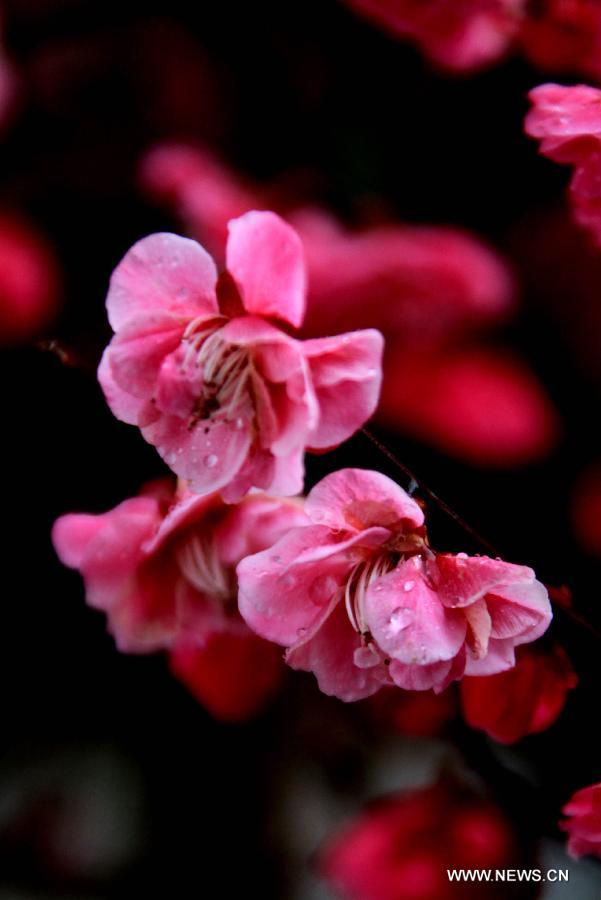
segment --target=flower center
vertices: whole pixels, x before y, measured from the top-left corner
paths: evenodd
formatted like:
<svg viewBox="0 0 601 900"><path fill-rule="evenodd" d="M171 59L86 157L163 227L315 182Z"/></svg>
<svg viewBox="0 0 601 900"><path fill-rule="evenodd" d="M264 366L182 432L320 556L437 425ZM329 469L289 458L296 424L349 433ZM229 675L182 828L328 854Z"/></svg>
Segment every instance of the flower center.
<svg viewBox="0 0 601 900"><path fill-rule="evenodd" d="M366 625L365 618L365 600L367 592L372 583L395 567L398 561L398 555L390 552L385 552L376 555L366 560L362 560L355 565L349 575L344 588L344 597L347 614L353 629L364 638L369 639L369 630Z"/></svg>
<svg viewBox="0 0 601 900"><path fill-rule="evenodd" d="M202 369L202 387L189 423L189 429L193 428L199 420L208 418L220 412L227 421L235 421L249 400L249 384L252 367L252 363L247 349L225 341L220 334L222 325L194 320L189 325L184 334L184 340L188 345L185 352L183 367L193 366Z"/></svg>
<svg viewBox="0 0 601 900"><path fill-rule="evenodd" d="M232 568L223 564L217 552L214 541L211 535L206 533L194 533L180 545L177 551L177 560L181 571L184 577L192 587L209 598L221 603L225 607L230 606L235 599L236 593L236 583Z"/></svg>

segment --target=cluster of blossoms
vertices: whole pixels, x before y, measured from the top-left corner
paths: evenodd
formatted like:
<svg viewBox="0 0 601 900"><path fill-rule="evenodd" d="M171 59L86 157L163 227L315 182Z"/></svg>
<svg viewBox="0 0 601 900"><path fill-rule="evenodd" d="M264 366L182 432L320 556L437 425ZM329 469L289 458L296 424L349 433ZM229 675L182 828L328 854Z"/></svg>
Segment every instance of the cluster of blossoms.
<svg viewBox="0 0 601 900"><path fill-rule="evenodd" d="M82 572L90 606L104 611L119 649L125 652L167 651L174 674L219 718L237 720L254 714L276 690L283 676L282 645L289 667L314 672L322 691L346 701L363 699L385 688L438 692L466 676L462 700L467 718L501 740L513 741L554 722L576 678L560 649L550 655L524 647L545 633L552 616L548 593L529 568L486 557L436 552L430 547L422 506L388 477L374 471L346 468L326 476L302 498L305 451L334 448L364 424L376 409L381 379L382 335L372 328L330 337L301 339L290 333L304 323L306 280L302 244L294 229L273 213L252 211L230 222L225 269L219 275L211 256L195 241L168 234L153 235L137 243L119 264L111 280L106 309L115 334L102 359L98 376L111 409L119 419L137 426L177 476L146 485L139 494L106 513L64 515L54 524L53 541L63 563ZM597 799L586 794L566 806L573 853L595 848L589 825ZM505 715L499 694L525 697L520 718ZM492 698L486 718L474 713L474 696L488 688ZM390 835L394 836L398 818L394 805ZM327 864L335 878L335 853Z"/></svg>
<svg viewBox="0 0 601 900"><path fill-rule="evenodd" d="M219 275L209 254L195 241L166 234L152 235L131 248L112 276L106 307L115 334L102 359L98 375L111 409L122 420L137 425L181 480L178 488L156 483L104 516L65 516L55 525L54 542L63 560L84 573L90 605L104 609L120 649L133 652L166 648L178 673L192 677L199 653L215 634L253 634L284 647L290 667L314 671L324 692L349 700L364 698L386 685L437 691L465 675L498 673L515 665L514 647L537 639L546 629L552 616L546 590L530 569L487 558L435 553L428 544L422 508L393 481L376 472L348 468L327 476L303 499L285 500L303 489L304 451L334 447L360 427L376 409L381 376L382 337L376 329L360 330L333 337L299 340L288 332L304 321L305 273L301 242L293 229L272 212L250 212L230 222L225 271Z"/></svg>

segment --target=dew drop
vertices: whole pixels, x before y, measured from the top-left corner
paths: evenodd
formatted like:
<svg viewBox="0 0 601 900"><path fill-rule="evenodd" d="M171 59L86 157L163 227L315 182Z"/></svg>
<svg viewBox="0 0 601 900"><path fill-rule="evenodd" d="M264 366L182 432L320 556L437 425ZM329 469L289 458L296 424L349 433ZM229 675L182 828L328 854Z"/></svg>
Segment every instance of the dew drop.
<svg viewBox="0 0 601 900"><path fill-rule="evenodd" d="M238 417L235 421L235 428L239 430L241 430L244 426L244 420L242 417Z"/></svg>
<svg viewBox="0 0 601 900"><path fill-rule="evenodd" d="M413 588L415 584L415 582L411 580L408 581L403 584L403 590L406 592L410 592Z"/></svg>
<svg viewBox="0 0 601 900"><path fill-rule="evenodd" d="M389 621L389 625L390 631L394 634L396 634L409 626L413 621L413 614L412 610L406 607L397 607L391 614Z"/></svg>
<svg viewBox="0 0 601 900"><path fill-rule="evenodd" d="M205 456L203 461L205 466L208 468L213 468L217 465L218 457L214 454L210 454Z"/></svg>

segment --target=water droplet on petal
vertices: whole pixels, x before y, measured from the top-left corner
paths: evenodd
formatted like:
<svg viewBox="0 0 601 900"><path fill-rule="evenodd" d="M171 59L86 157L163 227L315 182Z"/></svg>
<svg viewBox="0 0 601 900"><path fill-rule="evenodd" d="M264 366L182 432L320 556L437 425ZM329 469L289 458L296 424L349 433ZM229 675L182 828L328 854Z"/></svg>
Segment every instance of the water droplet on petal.
<svg viewBox="0 0 601 900"><path fill-rule="evenodd" d="M244 426L244 420L242 417L238 417L235 421L235 428L239 430L241 430Z"/></svg>
<svg viewBox="0 0 601 900"><path fill-rule="evenodd" d="M205 456L203 462L207 468L212 468L216 466L218 461L218 457L214 454L210 454Z"/></svg>
<svg viewBox="0 0 601 900"><path fill-rule="evenodd" d="M303 638L306 634L307 629L305 628L299 628L297 631L297 635L299 638Z"/></svg>
<svg viewBox="0 0 601 900"><path fill-rule="evenodd" d="M408 627L412 623L414 618L413 611L406 607L397 607L391 614L389 621L389 628L392 633L396 634Z"/></svg>

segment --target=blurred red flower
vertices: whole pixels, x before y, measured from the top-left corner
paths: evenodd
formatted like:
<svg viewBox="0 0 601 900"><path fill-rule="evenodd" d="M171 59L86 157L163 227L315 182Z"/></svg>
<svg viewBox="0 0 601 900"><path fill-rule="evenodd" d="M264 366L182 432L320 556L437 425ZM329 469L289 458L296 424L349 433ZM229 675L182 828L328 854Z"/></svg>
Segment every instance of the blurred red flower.
<svg viewBox="0 0 601 900"><path fill-rule="evenodd" d="M249 632L213 633L203 645L187 640L177 643L170 654L170 666L175 675L213 716L221 721L239 722L250 718L259 712L276 692L282 683L285 673L281 648L262 639Z"/></svg>
<svg viewBox="0 0 601 900"><path fill-rule="evenodd" d="M447 869L466 868L506 868L520 864L522 854L509 823L499 807L453 783L441 782L426 789L389 797L368 808L329 842L319 856L318 868L340 896L352 900L465 900L469 898L495 898L504 896L502 884L453 882L447 877ZM520 898L534 895L533 887L515 883L511 895Z"/></svg>
<svg viewBox="0 0 601 900"><path fill-rule="evenodd" d="M601 556L601 464L597 463L580 474L573 491L571 517L574 533L586 551L596 556Z"/></svg>
<svg viewBox="0 0 601 900"><path fill-rule="evenodd" d="M49 245L30 223L14 214L0 212L0 343L5 344L26 342L36 337L52 320L58 309L61 285L58 264Z"/></svg>
<svg viewBox="0 0 601 900"><path fill-rule="evenodd" d="M457 708L455 690L449 689L437 694L432 691L406 691L396 688L386 688L364 701L368 717L376 726L416 737L438 737L456 714Z"/></svg>
<svg viewBox="0 0 601 900"><path fill-rule="evenodd" d="M480 729L499 742L507 744L513 743L528 735L540 732L551 726L561 714L569 691L577 686L578 679L563 648L557 645L550 649L534 645L519 647L516 652L516 665L513 669L486 677L466 677L460 685L461 704L464 717L471 727Z"/></svg>
<svg viewBox="0 0 601 900"><path fill-rule="evenodd" d="M568 833L568 851L573 857L578 858L588 854L595 855L601 858L601 782L583 788L575 793L563 808L562 812L567 818L560 822L560 827Z"/></svg>
<svg viewBox="0 0 601 900"><path fill-rule="evenodd" d="M601 6L597 0L539 0L530 5L520 32L520 42L523 52L535 66L547 71L580 73L595 81L601 79Z"/></svg>

